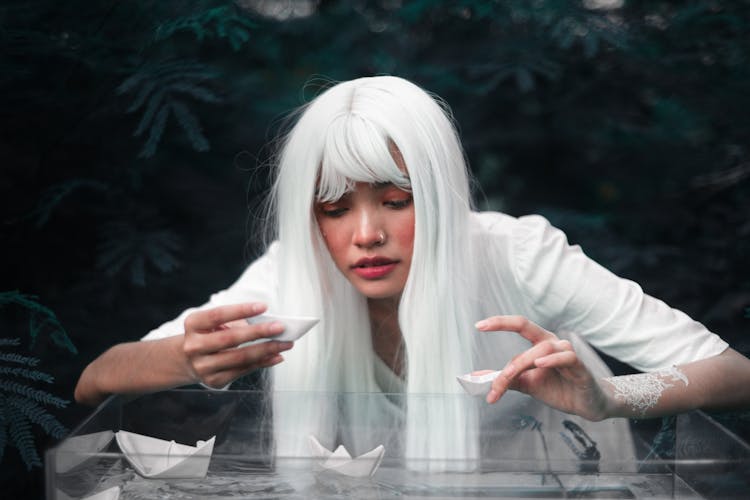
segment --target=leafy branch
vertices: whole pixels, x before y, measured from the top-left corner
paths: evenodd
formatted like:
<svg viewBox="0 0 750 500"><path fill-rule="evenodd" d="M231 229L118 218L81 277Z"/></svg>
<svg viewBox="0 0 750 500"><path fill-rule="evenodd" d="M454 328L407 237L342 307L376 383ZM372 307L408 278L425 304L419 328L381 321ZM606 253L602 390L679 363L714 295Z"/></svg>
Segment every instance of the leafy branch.
<svg viewBox="0 0 750 500"><path fill-rule="evenodd" d="M177 32L190 30L201 43L204 39L219 38L226 38L235 52L239 50L250 38L250 32L258 26L247 18L236 14L234 6L223 6L210 9L194 15L178 18L158 26L155 33L155 40L160 41L168 38Z"/></svg>
<svg viewBox="0 0 750 500"><path fill-rule="evenodd" d="M179 263L175 255L182 247L181 239L174 231L159 229L143 230L127 222L111 222L104 227L101 234L101 242L98 247L97 268L104 271L108 276L115 276L125 268L129 270L131 284L145 286L145 274L146 264L151 264L162 272L169 272L178 267Z"/></svg>
<svg viewBox="0 0 750 500"><path fill-rule="evenodd" d="M72 179L50 187L44 191L37 203L36 208L28 215L35 219L35 226L38 228L45 225L48 221L52 213L60 204L64 199L68 197L74 192L84 188L91 189L98 191L105 191L108 187L105 183L92 179Z"/></svg>
<svg viewBox="0 0 750 500"><path fill-rule="evenodd" d="M12 291L8 291L0 292L0 308L9 305L17 305L22 307L30 312L30 340L29 349L33 349L40 335L44 332L49 332L50 337L56 345L74 354L78 352L71 340L68 336L54 312L50 309L38 302L37 297L33 295L24 294L16 290ZM11 344L6 344L0 343L0 347L4 345L11 345L16 340L10 339Z"/></svg>
<svg viewBox="0 0 750 500"><path fill-rule="evenodd" d="M131 114L143 108L143 113L133 135L141 136L148 130L148 138L139 154L139 158L149 158L153 156L162 137L170 113L174 115L178 123L187 136L194 150L204 152L210 149L209 141L204 135L199 120L186 104L186 98L206 103L218 103L223 100L210 88L206 85L207 81L217 79L220 73L206 65L197 62L178 60L147 65L123 81L116 89L118 95L134 92L136 97L126 111Z"/></svg>
<svg viewBox="0 0 750 500"><path fill-rule="evenodd" d="M4 456L6 445L10 443L17 449L27 469L43 466L34 438L33 425L39 426L49 436L60 439L66 435L69 430L45 407L66 408L69 401L56 396L47 390L36 387L39 383L54 384L54 376L37 368L41 361L38 357L15 351L21 344L20 338L2 337L0 341L0 463ZM42 333L48 332L56 345L76 355L77 350L65 332L53 311L38 302L37 297L16 291L0 292L0 309L5 306L14 305L22 307L30 313L29 332L31 339L28 349L33 349L37 340Z"/></svg>

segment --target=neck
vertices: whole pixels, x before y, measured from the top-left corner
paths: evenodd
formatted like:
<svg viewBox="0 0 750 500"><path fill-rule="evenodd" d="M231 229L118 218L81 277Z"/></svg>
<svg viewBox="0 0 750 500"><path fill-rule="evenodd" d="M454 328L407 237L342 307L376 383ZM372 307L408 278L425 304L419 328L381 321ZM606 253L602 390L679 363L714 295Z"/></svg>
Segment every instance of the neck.
<svg viewBox="0 0 750 500"><path fill-rule="evenodd" d="M383 299L368 299L368 307L371 327L373 348L381 360L398 376L403 376L404 355L403 340L398 321L398 313L399 297Z"/></svg>

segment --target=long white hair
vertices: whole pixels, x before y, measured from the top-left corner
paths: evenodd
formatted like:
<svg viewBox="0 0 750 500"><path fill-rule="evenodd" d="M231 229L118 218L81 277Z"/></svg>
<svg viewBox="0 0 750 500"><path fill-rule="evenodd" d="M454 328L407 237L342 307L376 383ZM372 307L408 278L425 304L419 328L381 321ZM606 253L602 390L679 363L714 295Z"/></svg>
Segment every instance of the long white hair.
<svg viewBox="0 0 750 500"><path fill-rule="evenodd" d="M299 118L283 142L278 156L271 202L275 235L279 242L277 312L322 318L318 326L285 354L286 361L273 368L272 384L279 397L274 397L273 418L277 457L306 456L308 434L331 448L348 433L341 426L358 429L387 414L376 396L360 399L370 403L353 403L345 410L334 404L323 405L310 394L351 392L380 393L373 374L374 355L366 299L337 270L327 250L313 215L315 201L336 199L352 189L354 182L391 182L412 192L415 214L415 233L410 272L399 305L399 321L406 351L404 427L405 437L404 455L413 467L435 469L462 468L478 456L476 408L465 397L426 397L417 395L461 393L454 376L473 370L473 323L477 318L473 296L475 272L467 257L471 255L469 225L471 206L468 175L464 155L447 106L411 82L387 75L346 81L330 87L299 111ZM391 153L393 144L402 155L409 177L398 168ZM351 436L349 445L358 453L373 445ZM280 393L299 390L298 395Z"/></svg>

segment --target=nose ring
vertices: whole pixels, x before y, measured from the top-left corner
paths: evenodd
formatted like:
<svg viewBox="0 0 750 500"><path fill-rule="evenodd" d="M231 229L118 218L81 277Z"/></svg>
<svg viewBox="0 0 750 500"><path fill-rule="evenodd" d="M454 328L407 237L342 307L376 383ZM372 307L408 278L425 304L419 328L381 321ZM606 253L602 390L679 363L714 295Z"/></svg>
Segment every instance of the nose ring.
<svg viewBox="0 0 750 500"><path fill-rule="evenodd" d="M385 235L383 231L382 230L378 232L378 244L381 245L385 243Z"/></svg>

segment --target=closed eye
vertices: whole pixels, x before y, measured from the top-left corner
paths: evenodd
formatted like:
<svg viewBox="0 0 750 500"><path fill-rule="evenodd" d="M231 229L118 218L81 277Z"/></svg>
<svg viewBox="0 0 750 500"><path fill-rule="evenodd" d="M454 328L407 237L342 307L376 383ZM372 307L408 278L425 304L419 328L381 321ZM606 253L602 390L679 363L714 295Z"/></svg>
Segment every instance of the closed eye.
<svg viewBox="0 0 750 500"><path fill-rule="evenodd" d="M407 207L411 205L414 199L410 196L404 199L388 200L385 203L385 205L395 209L402 209Z"/></svg>
<svg viewBox="0 0 750 500"><path fill-rule="evenodd" d="M339 206L332 204L320 204L318 207L318 212L322 215L326 217L332 218L336 218L341 216L345 214L348 208L344 206Z"/></svg>

